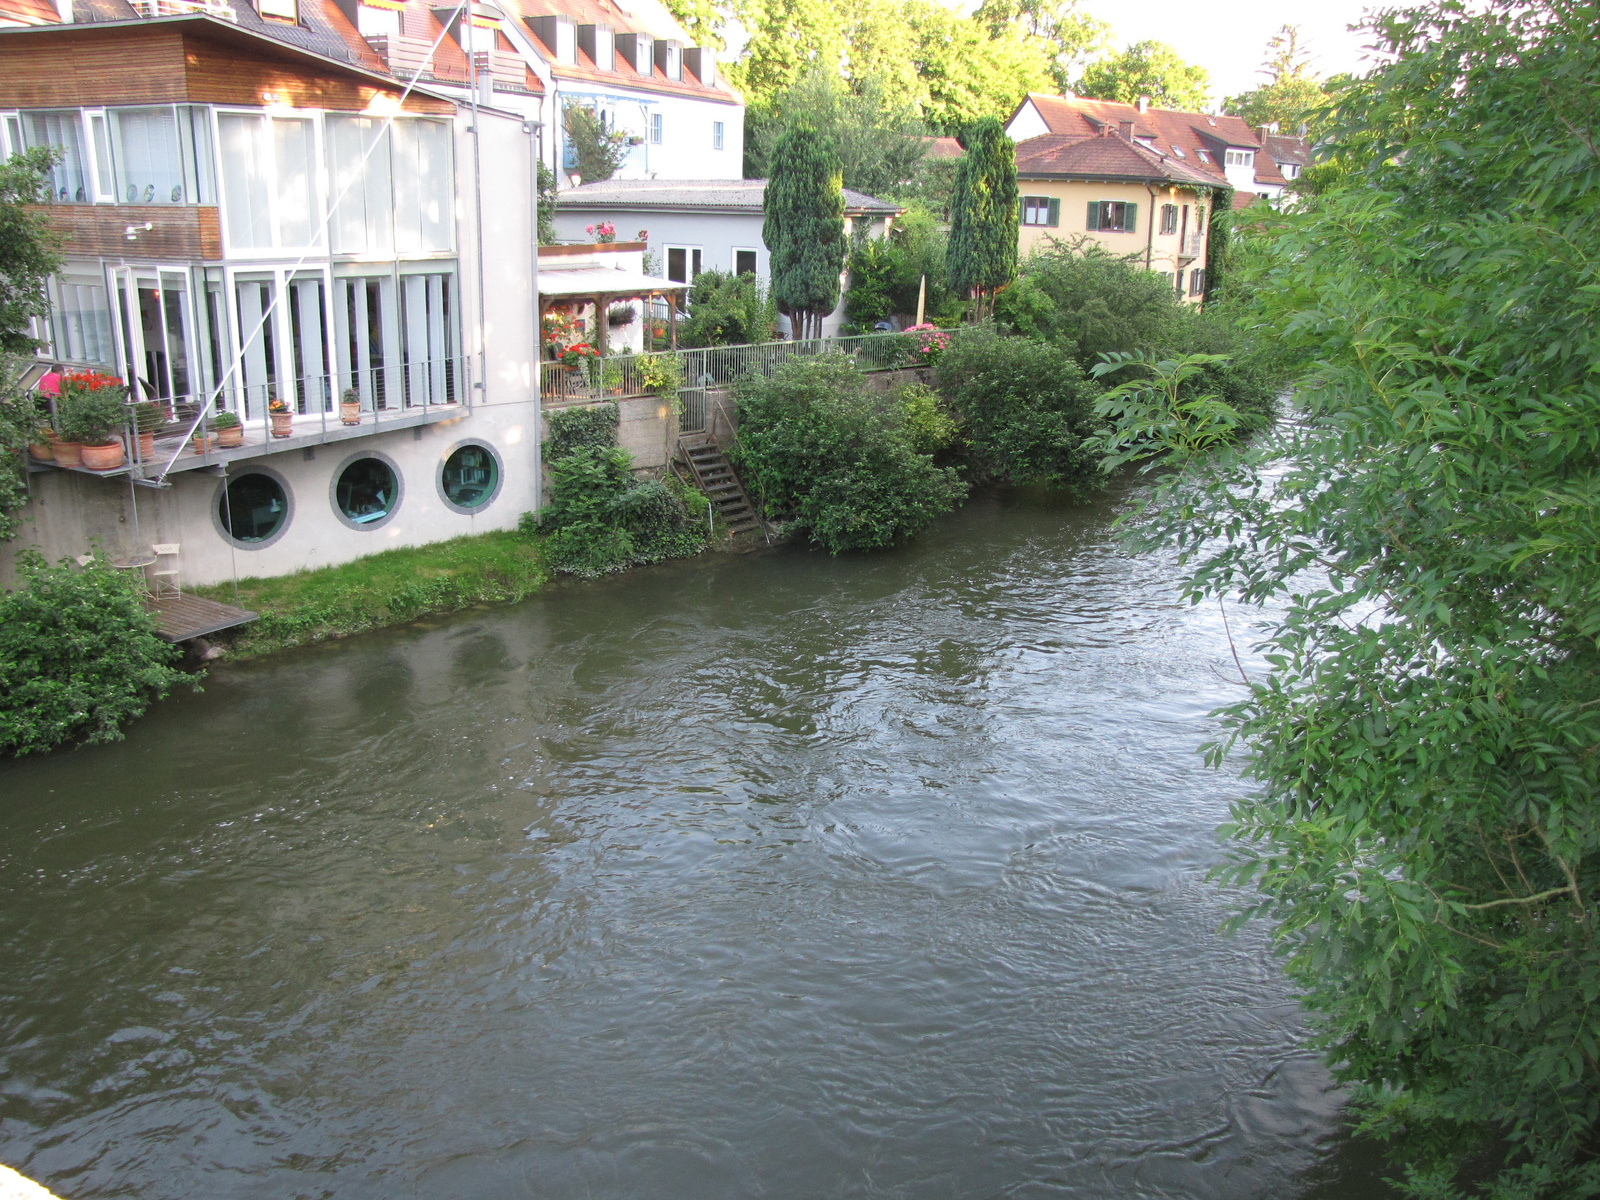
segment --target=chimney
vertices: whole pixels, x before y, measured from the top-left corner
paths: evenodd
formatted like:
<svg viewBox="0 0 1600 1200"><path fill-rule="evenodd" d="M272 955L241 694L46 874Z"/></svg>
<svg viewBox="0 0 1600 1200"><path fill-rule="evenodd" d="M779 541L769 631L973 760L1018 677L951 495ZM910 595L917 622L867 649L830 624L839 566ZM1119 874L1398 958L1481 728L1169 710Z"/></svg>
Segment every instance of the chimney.
<svg viewBox="0 0 1600 1200"><path fill-rule="evenodd" d="M1141 114L1148 113L1150 102L1150 97L1146 95L1141 95L1137 97L1136 105L1137 111Z"/></svg>
<svg viewBox="0 0 1600 1200"><path fill-rule="evenodd" d="M1134 134L1135 124L1132 120L1123 120L1118 123L1119 134L1123 139L1131 142Z"/></svg>

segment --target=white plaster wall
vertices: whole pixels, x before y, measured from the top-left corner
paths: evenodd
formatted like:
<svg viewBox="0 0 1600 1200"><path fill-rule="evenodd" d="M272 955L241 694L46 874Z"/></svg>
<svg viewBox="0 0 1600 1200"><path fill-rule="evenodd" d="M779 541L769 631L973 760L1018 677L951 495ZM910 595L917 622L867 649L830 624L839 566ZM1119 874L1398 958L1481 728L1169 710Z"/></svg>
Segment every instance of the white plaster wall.
<svg viewBox="0 0 1600 1200"><path fill-rule="evenodd" d="M1005 133L1014 141L1019 142L1051 132L1032 101L1028 99L1016 113L1006 127Z"/></svg>

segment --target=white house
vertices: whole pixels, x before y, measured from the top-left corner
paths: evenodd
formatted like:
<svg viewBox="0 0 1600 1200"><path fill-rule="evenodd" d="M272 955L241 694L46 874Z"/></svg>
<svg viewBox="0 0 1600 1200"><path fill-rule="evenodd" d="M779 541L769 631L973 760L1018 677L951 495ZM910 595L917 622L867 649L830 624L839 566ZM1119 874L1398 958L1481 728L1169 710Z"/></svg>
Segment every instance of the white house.
<svg viewBox="0 0 1600 1200"><path fill-rule="evenodd" d="M696 275L707 270L752 274L765 283L770 278L769 255L762 239L764 180L701 179L696 181L615 179L600 183L584 184L560 195L554 218L556 232L565 240L579 242L594 239L585 228L602 221L611 222L619 239L645 241L652 271L672 282L691 283ZM864 228L868 236L885 237L901 209L891 203L845 189L847 237ZM824 322L824 335L836 333L843 320L842 303Z"/></svg>
<svg viewBox="0 0 1600 1200"><path fill-rule="evenodd" d="M91 550L131 560L166 545L163 562L186 585L332 565L386 549L510 527L539 500L534 138L521 116L398 86L392 78L206 15L145 20L0 28L0 153L47 145L61 152L44 215L64 240L65 267L53 287L47 360L119 376L165 420L149 449L130 444L130 462L102 472L34 461L22 537L0 550L0 587L9 582L16 550L33 545L53 559ZM241 426L241 444L195 443L221 413ZM268 407L284 408L274 430Z"/></svg>

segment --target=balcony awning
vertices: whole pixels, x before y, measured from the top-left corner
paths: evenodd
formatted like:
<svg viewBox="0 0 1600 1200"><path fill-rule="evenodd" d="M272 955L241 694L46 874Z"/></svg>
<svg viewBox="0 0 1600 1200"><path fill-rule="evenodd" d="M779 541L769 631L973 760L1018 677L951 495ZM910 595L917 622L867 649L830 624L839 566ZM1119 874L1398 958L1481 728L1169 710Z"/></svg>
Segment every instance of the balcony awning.
<svg viewBox="0 0 1600 1200"><path fill-rule="evenodd" d="M548 270L541 269L538 276L538 291L541 297L641 296L687 290L689 285L646 275L641 272L605 267Z"/></svg>

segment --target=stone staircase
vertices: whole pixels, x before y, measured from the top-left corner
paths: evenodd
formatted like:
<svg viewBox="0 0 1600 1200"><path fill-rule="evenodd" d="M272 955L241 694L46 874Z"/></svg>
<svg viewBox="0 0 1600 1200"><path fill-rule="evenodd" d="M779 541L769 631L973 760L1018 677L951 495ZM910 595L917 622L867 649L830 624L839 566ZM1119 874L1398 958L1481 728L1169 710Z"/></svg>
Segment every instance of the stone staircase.
<svg viewBox="0 0 1600 1200"><path fill-rule="evenodd" d="M678 458L686 470L687 480L708 497L725 525L735 534L762 530L762 523L736 475L718 446L708 436L696 435L679 439Z"/></svg>

